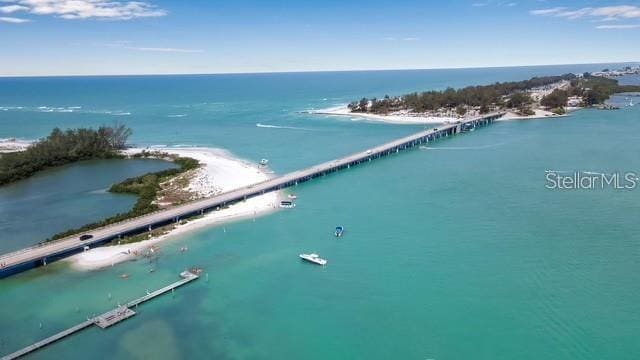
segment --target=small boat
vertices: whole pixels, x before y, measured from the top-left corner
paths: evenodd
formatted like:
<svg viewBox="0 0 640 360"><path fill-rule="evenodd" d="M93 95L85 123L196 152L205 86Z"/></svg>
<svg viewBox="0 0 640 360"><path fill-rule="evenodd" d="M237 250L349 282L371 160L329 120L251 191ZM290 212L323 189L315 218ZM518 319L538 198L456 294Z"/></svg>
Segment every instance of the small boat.
<svg viewBox="0 0 640 360"><path fill-rule="evenodd" d="M293 200L297 199L297 196L294 194L289 194L288 197L289 199Z"/></svg>
<svg viewBox="0 0 640 360"><path fill-rule="evenodd" d="M285 208L290 209L295 207L297 205L291 201L281 201L279 205L280 208Z"/></svg>
<svg viewBox="0 0 640 360"><path fill-rule="evenodd" d="M259 164L262 166L267 166L267 165L269 162L269 160L265 158L264 158L260 160Z"/></svg>
<svg viewBox="0 0 640 360"><path fill-rule="evenodd" d="M341 237L342 236L344 231L344 227L342 226L337 226L335 229L334 235L337 237Z"/></svg>
<svg viewBox="0 0 640 360"><path fill-rule="evenodd" d="M327 260L321 258L318 254L313 253L311 254L300 254L299 257L304 260L315 264L324 266L327 262Z"/></svg>

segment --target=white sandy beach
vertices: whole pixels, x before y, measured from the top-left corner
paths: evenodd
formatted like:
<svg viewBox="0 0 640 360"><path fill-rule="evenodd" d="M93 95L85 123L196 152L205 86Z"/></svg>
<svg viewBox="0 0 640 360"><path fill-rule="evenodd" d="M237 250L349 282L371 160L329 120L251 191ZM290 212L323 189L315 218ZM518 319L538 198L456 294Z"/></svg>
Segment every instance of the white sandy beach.
<svg viewBox="0 0 640 360"><path fill-rule="evenodd" d="M6 153L23 151L27 149L28 147L32 145L33 141L16 139L14 137L9 139L0 139L0 153Z"/></svg>
<svg viewBox="0 0 640 360"><path fill-rule="evenodd" d="M538 109L534 109L535 114L526 116L520 115L516 113L512 112L508 112L503 116L496 121L520 120L533 119L550 118L565 117L568 115L559 115L546 110Z"/></svg>
<svg viewBox="0 0 640 360"><path fill-rule="evenodd" d="M418 114L411 114L407 112L398 112L387 115L372 114L366 113L352 113L346 105L322 110L311 110L309 113L323 115L346 116L354 118L360 118L368 120L383 122L393 124L420 125L440 124L458 121L465 118L433 116L425 116ZM535 114L527 116L523 116L513 112L508 112L497 121L536 119L558 117L563 117L568 115L558 115L546 110L540 109L534 109Z"/></svg>
<svg viewBox="0 0 640 360"><path fill-rule="evenodd" d="M236 220L264 215L277 209L280 196L278 192L271 192L211 213L178 226L167 234L140 242L113 246L99 247L89 250L66 259L75 268L81 270L93 270L107 267L124 261L131 260L147 252L150 248L168 240L174 239L187 232ZM189 190L196 192L201 196L210 196L266 180L271 176L263 170L249 162L235 158L228 152L220 149L198 148L154 148L144 150L165 152L199 160L204 166L196 170L196 174L192 179L189 185ZM128 149L125 153L134 154L144 149Z"/></svg>
<svg viewBox="0 0 640 360"><path fill-rule="evenodd" d="M393 124L415 125L428 124L439 124L460 120L455 117L428 116L412 114L405 111L392 113L388 115L383 115L364 113L352 113L346 105L320 110L311 110L309 113L321 115L346 116L353 118L358 118L373 121L383 122Z"/></svg>

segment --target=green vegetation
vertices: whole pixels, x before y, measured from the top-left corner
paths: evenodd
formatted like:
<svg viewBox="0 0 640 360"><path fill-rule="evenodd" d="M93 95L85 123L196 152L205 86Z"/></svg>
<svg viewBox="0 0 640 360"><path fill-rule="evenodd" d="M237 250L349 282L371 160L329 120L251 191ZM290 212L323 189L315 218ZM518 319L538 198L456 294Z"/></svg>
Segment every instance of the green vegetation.
<svg viewBox="0 0 640 360"><path fill-rule="evenodd" d="M114 158L122 157L117 151L124 148L126 142L132 131L124 125L116 125L112 127L101 127L96 130L88 128L70 129L63 131L58 128L53 129L49 136L40 140L23 152L19 152L4 154L0 157L0 186L13 182L32 176L36 172L52 167L71 163L82 160Z"/></svg>
<svg viewBox="0 0 640 360"><path fill-rule="evenodd" d="M563 81L569 81L568 90L555 90L541 100L541 105L551 109L563 109L557 111L564 112L568 96L579 96L584 98L585 105L590 106L604 103L610 96L615 93L640 91L640 86L627 86L619 85L617 80L593 76L587 72L579 76L568 74L557 76L536 77L522 81L498 83L482 86L470 86L459 89L448 88L442 91L429 91L420 93L416 92L397 97L391 97L387 95L382 99L373 98L371 99L363 98L347 105L352 112L362 112L382 114L403 110L418 113L455 110L458 115L465 115L469 109L476 109L480 113L486 113L494 109L513 109L521 114L533 114L531 107L534 103L527 91L533 89L551 85Z"/></svg>
<svg viewBox="0 0 640 360"><path fill-rule="evenodd" d="M601 77L593 76L587 73L585 73L582 78L573 80L571 83L571 87L569 91L569 95L581 96L586 106L590 106L602 104L612 95L616 93L632 92L636 92L640 91L640 86L628 85L619 85L617 80Z"/></svg>
<svg viewBox="0 0 640 360"><path fill-rule="evenodd" d="M533 100L529 94L521 92L517 92L510 96L507 102L506 101L506 106L510 108L517 109L523 115L529 115L531 111L530 107L533 102Z"/></svg>
<svg viewBox="0 0 640 360"><path fill-rule="evenodd" d="M148 152L144 152L134 155L133 158L148 157L152 157L170 159L180 168L174 168L151 173L136 177L130 178L112 186L109 191L116 193L121 193L134 194L138 196L138 200L132 209L125 213L121 213L97 222L85 225L79 228L68 230L57 234L46 241L55 240L111 224L131 218L147 214L159 209L153 202L161 188L160 184L182 173L196 168L200 166L198 161L191 158L172 156L166 153Z"/></svg>
<svg viewBox="0 0 640 360"><path fill-rule="evenodd" d="M567 102L569 96L567 91L558 89L555 89L553 92L546 96L541 99L541 105L551 109L558 108L563 108L566 106Z"/></svg>
<svg viewBox="0 0 640 360"><path fill-rule="evenodd" d="M130 213L133 216L139 216L159 209L153 202L156 198L157 193L161 188L160 184L174 177L183 172L197 168L200 163L196 160L191 158L175 157L172 161L181 167L164 170L127 179L122 182L112 186L109 191L115 193L124 193L137 195L138 199Z"/></svg>
<svg viewBox="0 0 640 360"><path fill-rule="evenodd" d="M393 98L386 96L382 99L370 99L364 98L348 105L352 112L368 112L382 114L400 110L409 110L413 112L419 112L434 111L440 109L455 109L459 106L472 107L478 107L481 113L489 112L492 107L504 107L506 98L512 97L508 101L517 103L516 108L521 107L527 102L525 90L548 85L564 80L572 80L577 77L571 73L559 76L535 77L525 81L497 83L483 86L471 86L460 89L447 88L443 91L430 91L419 93L413 93Z"/></svg>

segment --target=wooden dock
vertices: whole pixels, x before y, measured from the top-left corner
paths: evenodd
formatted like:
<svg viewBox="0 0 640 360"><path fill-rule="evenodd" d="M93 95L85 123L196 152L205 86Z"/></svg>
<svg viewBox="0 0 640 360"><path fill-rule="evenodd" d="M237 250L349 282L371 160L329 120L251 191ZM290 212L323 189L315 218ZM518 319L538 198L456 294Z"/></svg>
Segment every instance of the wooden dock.
<svg viewBox="0 0 640 360"><path fill-rule="evenodd" d="M178 222L182 219L205 214L268 192L277 191L322 176L342 170L427 143L478 128L490 124L505 113L492 113L477 117L463 120L426 130L359 152L304 169L296 171L252 185L240 188L207 198L194 201L99 228L89 231L94 236L89 240L83 241L76 235L5 254L0 256L0 278L46 264L82 251L86 247L93 247L102 245L125 236L142 233L158 227Z"/></svg>
<svg viewBox="0 0 640 360"><path fill-rule="evenodd" d="M3 356L0 360L10 360L19 358L45 347L94 325L104 329L110 327L137 314L131 308L166 293L197 279L199 276L189 271L185 271L180 274L181 280L177 281L129 302L125 306L120 306L114 309L66 329L26 347L10 354Z"/></svg>

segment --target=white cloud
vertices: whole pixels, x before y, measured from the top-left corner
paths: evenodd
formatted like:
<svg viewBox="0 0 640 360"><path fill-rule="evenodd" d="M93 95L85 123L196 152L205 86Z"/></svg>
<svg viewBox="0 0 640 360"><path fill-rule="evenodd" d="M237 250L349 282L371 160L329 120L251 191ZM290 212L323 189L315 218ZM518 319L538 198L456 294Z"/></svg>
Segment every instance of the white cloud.
<svg viewBox="0 0 640 360"><path fill-rule="evenodd" d="M571 19L576 19L589 17L607 21L612 20L629 19L640 18L640 7L629 5L618 5L620 6L591 7L587 7L574 10L569 10L563 7L559 7L547 9L534 10L530 12L532 15L543 16L550 16Z"/></svg>
<svg viewBox="0 0 640 360"><path fill-rule="evenodd" d="M631 29L640 28L640 24L623 24L619 25L600 25L595 27L598 29L605 29L603 30L612 29Z"/></svg>
<svg viewBox="0 0 640 360"><path fill-rule="evenodd" d="M1 2L12 3L2 8L9 8L15 11L23 11L38 15L48 15L55 16L66 19L89 19L93 18L98 19L127 20L144 17L155 17L164 16L168 13L164 10L146 2L138 1L87 0L4 0Z"/></svg>
<svg viewBox="0 0 640 360"><path fill-rule="evenodd" d="M548 15L554 15L566 9L567 8L561 7L555 7L557 8L542 9L538 10L534 10L530 12L533 15L543 16Z"/></svg>
<svg viewBox="0 0 640 360"><path fill-rule="evenodd" d="M1 6L0 8L0 12L5 13L11 13L19 11L23 11L28 10L28 8L24 6L18 5L12 4L14 5Z"/></svg>
<svg viewBox="0 0 640 360"><path fill-rule="evenodd" d="M4 22L9 23L18 24L30 22L30 20L26 19L11 17L0 17L0 22Z"/></svg>

